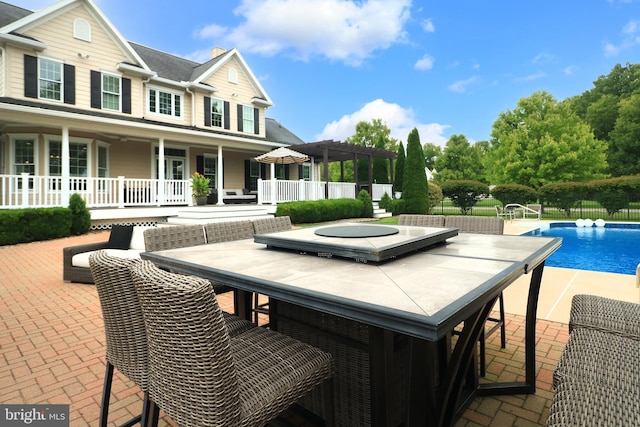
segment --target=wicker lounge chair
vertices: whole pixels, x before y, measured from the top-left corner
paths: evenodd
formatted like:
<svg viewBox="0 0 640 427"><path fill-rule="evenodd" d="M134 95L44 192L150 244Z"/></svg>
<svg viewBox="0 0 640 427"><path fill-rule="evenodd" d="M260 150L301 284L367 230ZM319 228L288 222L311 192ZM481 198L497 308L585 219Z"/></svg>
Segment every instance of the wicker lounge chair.
<svg viewBox="0 0 640 427"><path fill-rule="evenodd" d="M101 404L100 427L107 426L112 377L115 368L146 392L148 377L148 353L146 335L143 317L135 287L131 278L130 267L142 261L109 256L105 251L99 250L90 256L90 267L100 301L103 316L106 340L106 370ZM231 315L224 313L225 324L229 334L235 336L255 326L251 323ZM131 425L140 420L139 416L124 425ZM142 413L147 412L147 399Z"/></svg>
<svg viewBox="0 0 640 427"><path fill-rule="evenodd" d="M571 305L569 328L570 332L577 328L585 328L603 331L640 340L640 304L616 300L594 295L578 294L573 297Z"/></svg>
<svg viewBox="0 0 640 427"><path fill-rule="evenodd" d="M224 325L220 308L207 280L164 272L149 262L142 262L132 268L132 276L137 289L145 321L149 353L149 398L181 426L261 426L273 419L304 395L321 384L327 396L326 405L333 405L331 376L332 372L332 359L329 354L274 331L261 328L255 328L231 338ZM332 425L334 420L328 419L326 425Z"/></svg>
<svg viewBox="0 0 640 427"><path fill-rule="evenodd" d="M283 216L281 217L261 218L252 221L255 234L264 234L269 233L289 230L293 227L289 216ZM260 304L259 300L260 296L257 292L254 296L253 308L254 318L254 323L258 323L260 314L268 314L269 301Z"/></svg>
<svg viewBox="0 0 640 427"><path fill-rule="evenodd" d="M504 234L504 219L499 217L461 216L447 216L445 220L445 227L457 227L461 233L500 234ZM483 377L486 372L486 337L492 334L500 328L501 340L501 348L506 348L506 332L504 308L504 299L502 291L498 299L499 311L499 317L490 317L486 320L494 324L486 331L483 331L480 337L480 373Z"/></svg>

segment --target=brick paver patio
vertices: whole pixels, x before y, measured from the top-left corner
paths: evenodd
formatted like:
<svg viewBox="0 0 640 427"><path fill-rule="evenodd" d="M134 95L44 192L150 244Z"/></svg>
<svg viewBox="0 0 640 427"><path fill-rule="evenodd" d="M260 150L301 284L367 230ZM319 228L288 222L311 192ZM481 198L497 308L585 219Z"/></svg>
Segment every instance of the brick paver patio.
<svg viewBox="0 0 640 427"><path fill-rule="evenodd" d="M97 426L105 366L104 357L104 336L102 318L98 297L93 285L62 282L62 247L105 240L109 237L107 231L50 241L0 247L0 385L0 404L70 404L70 426ZM551 386L553 369L568 338L567 325L540 320L537 324L537 391L535 395L476 398L455 426L544 426L553 392ZM487 380L512 381L524 377L524 320L523 316L507 315L507 348L503 351L499 346L499 335L494 333L487 347ZM116 371L110 413L110 422L117 426L140 412L143 393ZM226 294L219 297L222 308L228 311L232 310L231 294ZM174 425L164 416L160 425Z"/></svg>

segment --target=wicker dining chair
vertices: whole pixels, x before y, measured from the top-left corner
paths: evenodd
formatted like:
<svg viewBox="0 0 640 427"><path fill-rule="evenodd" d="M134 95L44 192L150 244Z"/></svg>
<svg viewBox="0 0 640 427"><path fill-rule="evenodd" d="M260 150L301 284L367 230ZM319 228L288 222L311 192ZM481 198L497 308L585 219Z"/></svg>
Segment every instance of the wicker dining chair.
<svg viewBox="0 0 640 427"><path fill-rule="evenodd" d="M106 342L106 368L100 412L100 427L107 426L112 381L115 368L132 381L146 393L148 381L148 352L146 334L143 316L136 290L131 277L130 267L142 261L138 259L127 259L112 256L101 250L91 255L89 262L102 309ZM224 322L229 334L235 336L253 327L252 323L226 313L223 313ZM138 416L123 425L129 426L139 422L142 416ZM145 397L142 413L148 413L148 401Z"/></svg>
<svg viewBox="0 0 640 427"><path fill-rule="evenodd" d="M216 297L207 280L192 276L178 275L160 270L147 260L131 267L132 275L139 297L146 326L149 354L149 398L180 426L261 426L274 419L302 396L322 384L328 407L333 406L332 385L332 359L331 355L280 333L262 328L254 328L233 338L227 333ZM328 419L326 425L332 425L334 420Z"/></svg>
<svg viewBox="0 0 640 427"><path fill-rule="evenodd" d="M584 328L598 330L633 339L640 340L640 304L612 299L596 295L578 294L573 296L571 304L569 324L569 331L571 332L577 328Z"/></svg>
<svg viewBox="0 0 640 427"><path fill-rule="evenodd" d="M236 240L253 238L254 230L252 222L249 220L241 220L237 221L229 221L209 223L205 224L205 229L207 244L224 242Z"/></svg>
<svg viewBox="0 0 640 427"><path fill-rule="evenodd" d="M252 221L254 232L256 234L263 234L289 230L292 229L292 224L289 216L283 216L279 217L259 218ZM253 307L254 321L257 325L259 321L259 315L262 314L269 315L269 302L268 297L266 302L260 303L260 295L256 292L254 295Z"/></svg>
<svg viewBox="0 0 640 427"><path fill-rule="evenodd" d="M207 240L204 227L200 224L191 224L187 225L166 226L151 228L144 231L145 249L150 252L202 245L206 244ZM233 288L214 282L212 282L212 286L217 294L233 291Z"/></svg>
<svg viewBox="0 0 640 427"><path fill-rule="evenodd" d="M398 218L398 225L414 226L435 227L444 227L445 221L445 215L431 215L409 214L400 214Z"/></svg>
<svg viewBox="0 0 640 427"><path fill-rule="evenodd" d="M489 217L457 215L445 217L445 226L458 228L460 233L494 234L499 235L504 234L504 219L500 217ZM506 348L506 327L505 322L504 299L503 293L501 292L498 299L498 317L488 317L487 321L494 324L487 330L483 330L480 337L480 373L482 377L486 374L486 338L499 329L500 330L501 348Z"/></svg>

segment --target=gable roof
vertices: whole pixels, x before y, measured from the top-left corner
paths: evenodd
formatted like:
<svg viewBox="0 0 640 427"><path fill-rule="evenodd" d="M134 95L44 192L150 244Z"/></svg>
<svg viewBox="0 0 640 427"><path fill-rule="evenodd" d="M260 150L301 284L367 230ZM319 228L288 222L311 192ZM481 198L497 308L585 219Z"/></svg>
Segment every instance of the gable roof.
<svg viewBox="0 0 640 427"><path fill-rule="evenodd" d="M275 120L270 118L265 118L265 125L266 139L270 141L289 145L302 144L305 142L294 134L288 129L283 126Z"/></svg>
<svg viewBox="0 0 640 427"><path fill-rule="evenodd" d="M29 10L16 6L0 1L0 28L1 28L13 22L23 18L28 15L32 14L33 12Z"/></svg>

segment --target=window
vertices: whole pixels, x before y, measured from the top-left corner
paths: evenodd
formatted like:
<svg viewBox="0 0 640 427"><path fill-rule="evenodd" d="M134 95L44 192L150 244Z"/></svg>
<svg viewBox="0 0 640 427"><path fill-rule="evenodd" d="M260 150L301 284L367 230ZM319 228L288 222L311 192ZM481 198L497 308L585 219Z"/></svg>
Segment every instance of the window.
<svg viewBox="0 0 640 427"><path fill-rule="evenodd" d="M148 98L149 112L151 113L176 117L178 118L182 118L182 95L157 89L150 88L148 94Z"/></svg>
<svg viewBox="0 0 640 427"><path fill-rule="evenodd" d="M250 186L249 190L252 191L258 191L258 180L260 177L260 164L253 160L250 163Z"/></svg>
<svg viewBox="0 0 640 427"><path fill-rule="evenodd" d="M302 166L301 168L302 176L299 177L299 179L302 179L306 181L310 181L311 179L311 165L307 163L300 165Z"/></svg>
<svg viewBox="0 0 640 427"><path fill-rule="evenodd" d="M62 84L63 70L62 63L57 61L41 58L39 58L39 72L38 76L39 87L39 97L42 98L51 100L62 101L62 95L63 91Z"/></svg>
<svg viewBox="0 0 640 427"><path fill-rule="evenodd" d="M242 105L242 116L243 128L244 132L253 133L254 131L254 108L250 106Z"/></svg>
<svg viewBox="0 0 640 427"><path fill-rule="evenodd" d="M101 178L105 178L109 176L108 171L108 147L100 144L97 148L97 177Z"/></svg>
<svg viewBox="0 0 640 427"><path fill-rule="evenodd" d="M209 157L205 156L203 160L204 160L204 165L203 176L210 179L210 188L216 188L217 178L217 157Z"/></svg>
<svg viewBox="0 0 640 427"><path fill-rule="evenodd" d="M285 180L286 178L286 172L285 167L286 169L287 165L280 164L276 164L275 167L275 171L276 179L281 180Z"/></svg>
<svg viewBox="0 0 640 427"><path fill-rule="evenodd" d="M87 143L69 142L69 155L70 159L69 170L69 175L72 177L88 177L88 147ZM62 171L61 163L62 155L62 145L60 140L49 140L49 176L62 176Z"/></svg>
<svg viewBox="0 0 640 427"><path fill-rule="evenodd" d="M35 175L37 157L36 156L37 151L36 148L36 142L35 137L19 137L13 140L13 150L14 152L13 156L14 174L19 175L23 173L27 173L30 175ZM22 189L22 180L17 180L17 187L18 190ZM29 189L33 189L33 180L29 180Z"/></svg>
<svg viewBox="0 0 640 427"><path fill-rule="evenodd" d="M116 111L121 111L121 77L116 75L103 73L102 76L102 108L104 109Z"/></svg>
<svg viewBox="0 0 640 427"><path fill-rule="evenodd" d="M211 126L216 127L223 127L224 119L224 112L223 101L219 99L211 98Z"/></svg>

